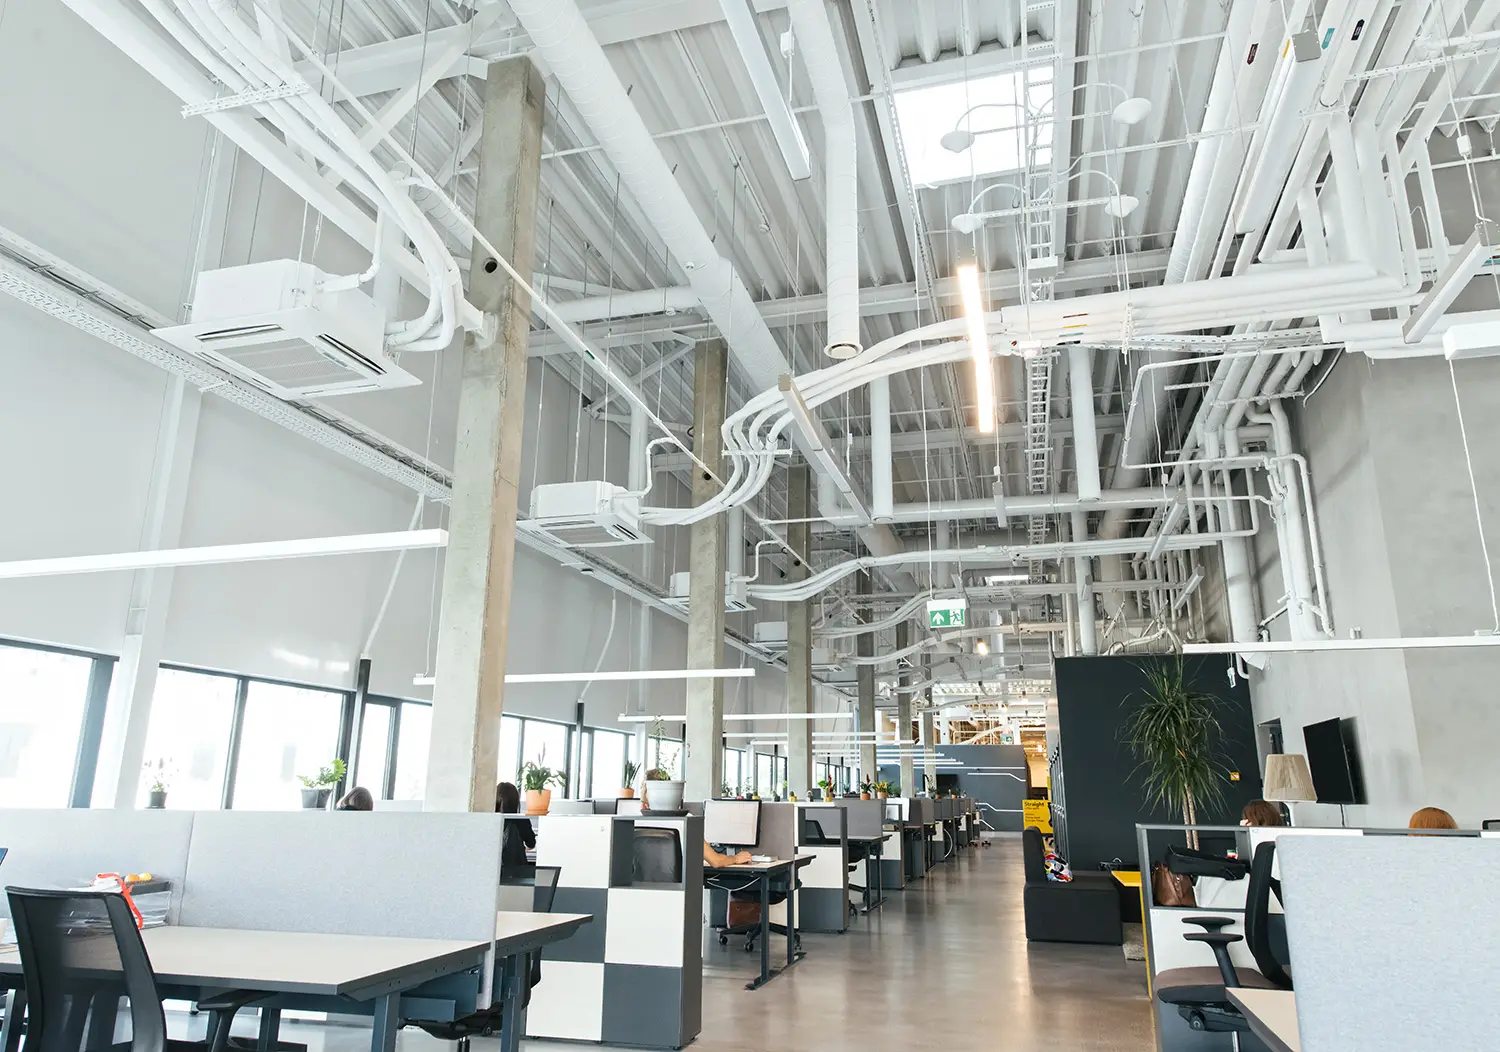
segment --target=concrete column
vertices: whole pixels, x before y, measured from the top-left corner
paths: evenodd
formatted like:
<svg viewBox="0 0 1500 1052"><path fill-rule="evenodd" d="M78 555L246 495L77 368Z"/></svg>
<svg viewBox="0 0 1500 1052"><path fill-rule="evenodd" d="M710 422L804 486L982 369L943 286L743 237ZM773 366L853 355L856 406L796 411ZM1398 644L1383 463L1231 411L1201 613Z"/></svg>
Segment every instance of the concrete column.
<svg viewBox="0 0 1500 1052"><path fill-rule="evenodd" d="M724 647L724 579L726 564L726 518L721 513L690 526L687 668L712 669L721 667ZM686 680L685 799L699 801L717 796L722 782L723 681L719 679ZM695 352L693 451L715 475L722 477L722 427L725 415L727 347L722 339L700 341ZM695 507L719 494L720 484L695 465L693 469L692 502Z"/></svg>
<svg viewBox="0 0 1500 1052"><path fill-rule="evenodd" d="M934 714L930 706L930 688L928 689L927 706L922 711L920 717L920 733L923 750L923 785L924 791L930 784L935 791L937 768L935 747L936 743Z"/></svg>
<svg viewBox="0 0 1500 1052"><path fill-rule="evenodd" d="M812 603L804 601L785 604L788 643L787 656L788 671L787 676L788 712L794 715L813 711L813 694L811 670L812 633L811 628ZM800 557L787 576L789 580L801 580L809 575L807 560L811 537L810 523L800 522L811 515L812 496L810 470L804 463L788 469L788 518L794 521L788 528L788 544ZM801 800L808 800L813 782L811 748L812 720L794 718L788 721L788 789Z"/></svg>
<svg viewBox="0 0 1500 1052"><path fill-rule="evenodd" d="M1085 556L1078 556L1074 561L1077 610L1081 654L1086 656L1098 654L1096 607L1093 589L1093 575L1091 559ZM1072 511L1071 516L1071 529L1073 541L1078 542L1088 541L1088 516L1086 511Z"/></svg>
<svg viewBox="0 0 1500 1052"><path fill-rule="evenodd" d="M126 808L135 807L143 767L151 707L166 627L174 570L167 568L133 572L120 659L111 680L91 806ZM179 547L188 481L195 447L202 394L178 377L170 382L159 421L152 476L140 538L140 550L167 549Z"/></svg>
<svg viewBox="0 0 1500 1052"><path fill-rule="evenodd" d="M875 687L875 665L859 665L856 672L857 698L856 730L862 735L859 745L859 763L861 779L875 780L877 776L876 749L874 741L868 737L876 728ZM875 640L873 632L857 636L857 656L864 658L873 658L875 650ZM873 576L866 571L858 575L856 585L859 596L870 596L873 592ZM868 623L874 620L871 607L862 607L861 620Z"/></svg>
<svg viewBox="0 0 1500 1052"><path fill-rule="evenodd" d="M468 299L496 321L488 340L482 333L468 333L463 347L453 477L438 636L425 808L432 811L493 811L513 574L516 520L525 412L524 402L530 306L526 297L491 259L487 248L473 245ZM527 58L492 63L483 92L484 122L479 148L476 226L522 275L532 273L545 86L542 76Z"/></svg>
<svg viewBox="0 0 1500 1052"><path fill-rule="evenodd" d="M903 667L898 681L897 728L897 748L901 751L899 782L901 795L910 797L916 794L914 757L911 751L912 695L909 689L915 678L912 670ZM895 648L898 653L911 645L910 621L897 625L895 632Z"/></svg>

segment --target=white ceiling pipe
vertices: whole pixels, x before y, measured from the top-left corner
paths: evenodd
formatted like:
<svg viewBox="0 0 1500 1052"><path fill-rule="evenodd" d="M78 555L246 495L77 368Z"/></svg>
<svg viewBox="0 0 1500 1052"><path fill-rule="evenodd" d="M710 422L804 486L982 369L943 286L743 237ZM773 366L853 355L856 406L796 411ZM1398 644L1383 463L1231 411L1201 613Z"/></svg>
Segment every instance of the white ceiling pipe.
<svg viewBox="0 0 1500 1052"><path fill-rule="evenodd" d="M853 113L843 65L834 37L825 0L789 0L786 8L825 131L824 158L826 233L826 289L828 297L828 353L835 358L851 358L861 350L859 311L857 144Z"/></svg>
<svg viewBox="0 0 1500 1052"><path fill-rule="evenodd" d="M675 286L663 288L589 296L553 305L555 311L565 322L578 323L639 315L664 313L668 314L695 309L700 306L699 296L691 286Z"/></svg>
<svg viewBox="0 0 1500 1052"><path fill-rule="evenodd" d="M789 371L788 364L733 266L721 256L627 94L621 80L579 10L576 0L514 0L510 8L534 44L538 57L545 62L588 125L669 252L688 274L689 283L720 332L731 342L731 351L755 387L773 389L779 377Z"/></svg>
<svg viewBox="0 0 1500 1052"><path fill-rule="evenodd" d="M1134 489L1101 491L1098 499L1088 500L1081 494L1053 494L1006 496L1007 515L1019 516L1068 512L1084 504L1090 509L1109 508L1134 508L1168 502L1176 495L1175 491L1165 491L1160 487L1139 487ZM895 506L891 521L898 523L924 522L951 519L995 518L995 502L992 498L933 503L908 503Z"/></svg>
<svg viewBox="0 0 1500 1052"><path fill-rule="evenodd" d="M1076 346L1069 349L1070 391L1076 473L1079 501L1087 503L1096 502L1101 498L1098 449L1093 402L1093 354L1087 348Z"/></svg>
<svg viewBox="0 0 1500 1052"><path fill-rule="evenodd" d="M720 0L720 6L731 35L742 58L756 94L792 180L806 179L811 175L809 151L799 124L782 92L781 86L766 51L757 22L756 10L749 0Z"/></svg>
<svg viewBox="0 0 1500 1052"><path fill-rule="evenodd" d="M890 385L888 376L881 376L871 382L869 393L870 417L871 497L872 516L877 523L890 523L894 514Z"/></svg>

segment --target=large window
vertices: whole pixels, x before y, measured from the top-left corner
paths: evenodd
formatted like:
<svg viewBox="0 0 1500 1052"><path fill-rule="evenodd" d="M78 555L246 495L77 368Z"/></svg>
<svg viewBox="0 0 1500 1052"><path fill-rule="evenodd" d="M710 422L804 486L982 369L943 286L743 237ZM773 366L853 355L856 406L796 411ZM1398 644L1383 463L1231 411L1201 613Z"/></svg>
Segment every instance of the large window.
<svg viewBox="0 0 1500 1052"><path fill-rule="evenodd" d="M315 776L320 768L330 765L337 754L340 721L344 697L343 693L251 680L248 687L232 794L233 806L239 809L268 810L293 810L301 807L299 776Z"/></svg>
<svg viewBox="0 0 1500 1052"><path fill-rule="evenodd" d="M522 719L512 716L502 716L501 734L497 772L499 781L512 783L520 787L519 770L521 763L520 753L522 730Z"/></svg>
<svg viewBox="0 0 1500 1052"><path fill-rule="evenodd" d="M592 743L590 795L594 797L607 798L616 795L625 785L623 777L623 766L628 754L630 735L594 728L591 732Z"/></svg>
<svg viewBox="0 0 1500 1052"><path fill-rule="evenodd" d="M542 720L524 719L521 751L523 768L526 763L532 763L559 771L566 771L569 766L569 726ZM551 790L558 796L573 796L570 786L554 785Z"/></svg>
<svg viewBox="0 0 1500 1052"><path fill-rule="evenodd" d="M731 795L739 792L747 780L744 776L743 763L744 754L741 750L725 748L723 755L723 782L729 789Z"/></svg>
<svg viewBox="0 0 1500 1052"><path fill-rule="evenodd" d="M146 769L139 783L137 806L144 807L158 770L167 789L166 803L169 808L195 810L220 808L223 801L237 701L242 681L235 677L164 667L158 670L150 712L144 757Z"/></svg>
<svg viewBox="0 0 1500 1052"><path fill-rule="evenodd" d="M364 786L378 799L419 800L424 798L431 725L431 703L376 696L366 699L360 729L356 760L350 784Z"/></svg>
<svg viewBox="0 0 1500 1052"><path fill-rule="evenodd" d="M393 798L400 800L424 799L428 764L431 724L431 706L427 704L407 702L401 705Z"/></svg>
<svg viewBox="0 0 1500 1052"><path fill-rule="evenodd" d="M95 659L82 655L0 644L0 807L61 807L69 804L75 777L79 743Z"/></svg>
<svg viewBox="0 0 1500 1052"><path fill-rule="evenodd" d="M755 753L755 789L763 798L769 798L778 788L774 778L773 755L766 753Z"/></svg>
<svg viewBox="0 0 1500 1052"><path fill-rule="evenodd" d="M680 780L682 776L682 741L669 738L650 738L648 742L648 770L665 768L674 780Z"/></svg>

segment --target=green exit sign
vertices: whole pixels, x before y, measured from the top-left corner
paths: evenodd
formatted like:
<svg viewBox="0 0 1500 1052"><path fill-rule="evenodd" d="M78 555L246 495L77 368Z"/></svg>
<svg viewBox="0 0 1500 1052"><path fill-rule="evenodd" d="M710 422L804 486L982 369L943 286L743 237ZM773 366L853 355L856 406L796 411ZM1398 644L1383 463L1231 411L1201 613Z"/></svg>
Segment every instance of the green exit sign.
<svg viewBox="0 0 1500 1052"><path fill-rule="evenodd" d="M927 611L929 628L965 627L967 602L964 598L931 600L927 604Z"/></svg>

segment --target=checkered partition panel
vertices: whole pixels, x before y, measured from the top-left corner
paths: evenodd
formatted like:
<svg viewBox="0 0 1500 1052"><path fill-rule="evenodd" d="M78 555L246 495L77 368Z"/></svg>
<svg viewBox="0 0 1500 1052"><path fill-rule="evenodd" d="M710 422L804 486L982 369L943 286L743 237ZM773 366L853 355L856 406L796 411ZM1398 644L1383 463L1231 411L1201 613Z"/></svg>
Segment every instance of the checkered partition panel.
<svg viewBox="0 0 1500 1052"><path fill-rule="evenodd" d="M594 920L569 939L546 948L541 981L533 990L527 1017L527 1036L654 1048L680 1048L692 1041L701 1027L701 940L702 894L701 867L702 817L633 819L604 816L556 816L543 819L538 835L537 864L561 867L553 912L593 914ZM634 823L678 829L685 854L682 885L634 886L631 881L631 841Z"/></svg>

